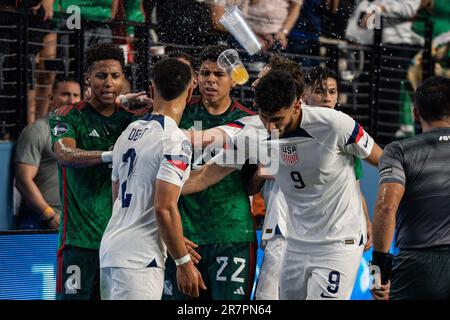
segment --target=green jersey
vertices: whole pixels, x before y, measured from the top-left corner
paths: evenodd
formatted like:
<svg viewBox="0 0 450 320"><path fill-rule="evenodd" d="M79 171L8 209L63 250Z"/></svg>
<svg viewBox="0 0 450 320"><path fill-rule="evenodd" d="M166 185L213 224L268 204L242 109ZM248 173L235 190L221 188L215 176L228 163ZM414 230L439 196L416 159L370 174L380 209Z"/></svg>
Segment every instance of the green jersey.
<svg viewBox="0 0 450 320"><path fill-rule="evenodd" d="M111 176L111 170L110 165L105 163L91 167L81 168L72 168L59 166L59 176L61 200L63 208L61 218L59 242L61 249L65 244L90 249L99 249L101 238L112 213ZM76 140L76 145L78 149L103 151L112 150L117 139L136 116L122 108L107 118L99 113L87 102L82 101L76 104L62 107L55 110L49 121L52 140L52 145L57 141L63 138L72 138Z"/></svg>
<svg viewBox="0 0 450 320"><path fill-rule="evenodd" d="M244 178L245 172L236 171L226 177L218 183L203 191L195 194L180 197L178 204L182 220L184 233L186 237L200 245L209 244L237 242L250 242L255 240L255 232L249 199ZM203 130L230 123L245 116L254 115L255 113L241 105L237 101L233 101L225 113L218 115L210 115L199 99L193 99L184 111L179 128L188 129L194 128L194 121L201 121ZM202 164L202 159L193 158L191 163Z"/></svg>
<svg viewBox="0 0 450 320"><path fill-rule="evenodd" d="M360 158L354 156L354 170L356 178L356 180L361 180L363 176L363 172L362 163Z"/></svg>

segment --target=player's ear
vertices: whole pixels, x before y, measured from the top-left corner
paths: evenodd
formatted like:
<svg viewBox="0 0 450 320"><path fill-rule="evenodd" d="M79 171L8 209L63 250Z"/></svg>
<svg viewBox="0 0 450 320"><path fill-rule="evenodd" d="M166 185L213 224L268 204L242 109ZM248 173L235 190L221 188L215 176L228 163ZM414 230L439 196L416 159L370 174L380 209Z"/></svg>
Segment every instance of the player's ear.
<svg viewBox="0 0 450 320"><path fill-rule="evenodd" d="M420 118L421 119L419 111L415 105L413 108L413 112L414 118L415 120L420 122Z"/></svg>
<svg viewBox="0 0 450 320"><path fill-rule="evenodd" d="M186 102L187 105L189 103L192 97L194 89L192 86L188 86L188 92Z"/></svg>
<svg viewBox="0 0 450 320"><path fill-rule="evenodd" d="M89 73L85 73L84 75L84 79L85 85L90 87L90 80Z"/></svg>

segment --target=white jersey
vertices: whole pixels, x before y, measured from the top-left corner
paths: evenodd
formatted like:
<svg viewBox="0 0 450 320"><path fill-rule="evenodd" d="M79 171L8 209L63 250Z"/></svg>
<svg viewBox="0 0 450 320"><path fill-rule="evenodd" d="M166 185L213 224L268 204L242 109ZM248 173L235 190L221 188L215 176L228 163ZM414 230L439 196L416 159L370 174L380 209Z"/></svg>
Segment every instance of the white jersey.
<svg viewBox="0 0 450 320"><path fill-rule="evenodd" d="M289 212L287 220L287 239L294 247L299 248L296 244L323 244L341 242L361 242L366 229L364 214L359 191L354 172L354 164L353 155L363 159L370 154L374 144L373 140L354 119L341 112L326 108L302 106L302 119L298 129L285 135L281 139L271 141L271 148L279 153L276 158L279 162L279 168L275 178L285 197ZM240 135L250 136L261 135L255 128L245 127L234 138L238 140Z"/></svg>
<svg viewBox="0 0 450 320"><path fill-rule="evenodd" d="M262 240L267 240L273 237L276 231L284 235L286 234L286 224L287 206L286 201L282 192L276 181L272 180L267 180L264 184L261 190L262 197L264 198L265 204L265 209L266 213L264 219L263 231L262 236ZM217 127L225 132L230 141L234 141L235 136L246 126L252 127L258 129L265 130L264 125L257 114L256 116L249 116L241 118L229 124Z"/></svg>
<svg viewBox="0 0 450 320"><path fill-rule="evenodd" d="M131 123L121 135L114 146L112 180L119 182L119 193L113 207L113 213L103 236L100 247L100 268L116 267L136 269L151 266L164 268L167 252L158 230L154 209L154 203L156 180L162 180L177 185L181 188L189 176L191 153L191 143L178 127L175 121L169 117L158 115L150 115L143 119Z"/></svg>

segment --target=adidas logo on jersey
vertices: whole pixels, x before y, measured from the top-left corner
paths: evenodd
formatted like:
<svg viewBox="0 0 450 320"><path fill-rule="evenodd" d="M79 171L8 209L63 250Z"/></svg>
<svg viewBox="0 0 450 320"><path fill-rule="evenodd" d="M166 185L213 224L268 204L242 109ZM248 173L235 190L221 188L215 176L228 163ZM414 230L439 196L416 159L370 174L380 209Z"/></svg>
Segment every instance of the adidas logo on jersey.
<svg viewBox="0 0 450 320"><path fill-rule="evenodd" d="M96 130L97 129L93 129L89 134L89 136L94 137L100 137L100 136Z"/></svg>
<svg viewBox="0 0 450 320"><path fill-rule="evenodd" d="M238 295L245 295L244 288L243 290L242 286L240 287L233 292L233 294Z"/></svg>

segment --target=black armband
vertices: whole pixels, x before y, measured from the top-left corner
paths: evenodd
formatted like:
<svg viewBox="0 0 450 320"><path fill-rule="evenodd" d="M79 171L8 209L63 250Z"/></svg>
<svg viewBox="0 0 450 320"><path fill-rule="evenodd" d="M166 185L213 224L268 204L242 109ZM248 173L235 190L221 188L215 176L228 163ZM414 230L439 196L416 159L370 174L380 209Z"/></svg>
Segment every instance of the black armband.
<svg viewBox="0 0 450 320"><path fill-rule="evenodd" d="M372 260L370 261L370 265L375 265L379 267L380 268L381 278L381 283L384 285L388 283L390 279L392 274L393 260L394 256L390 253L385 253L377 251L374 250L372 254Z"/></svg>

